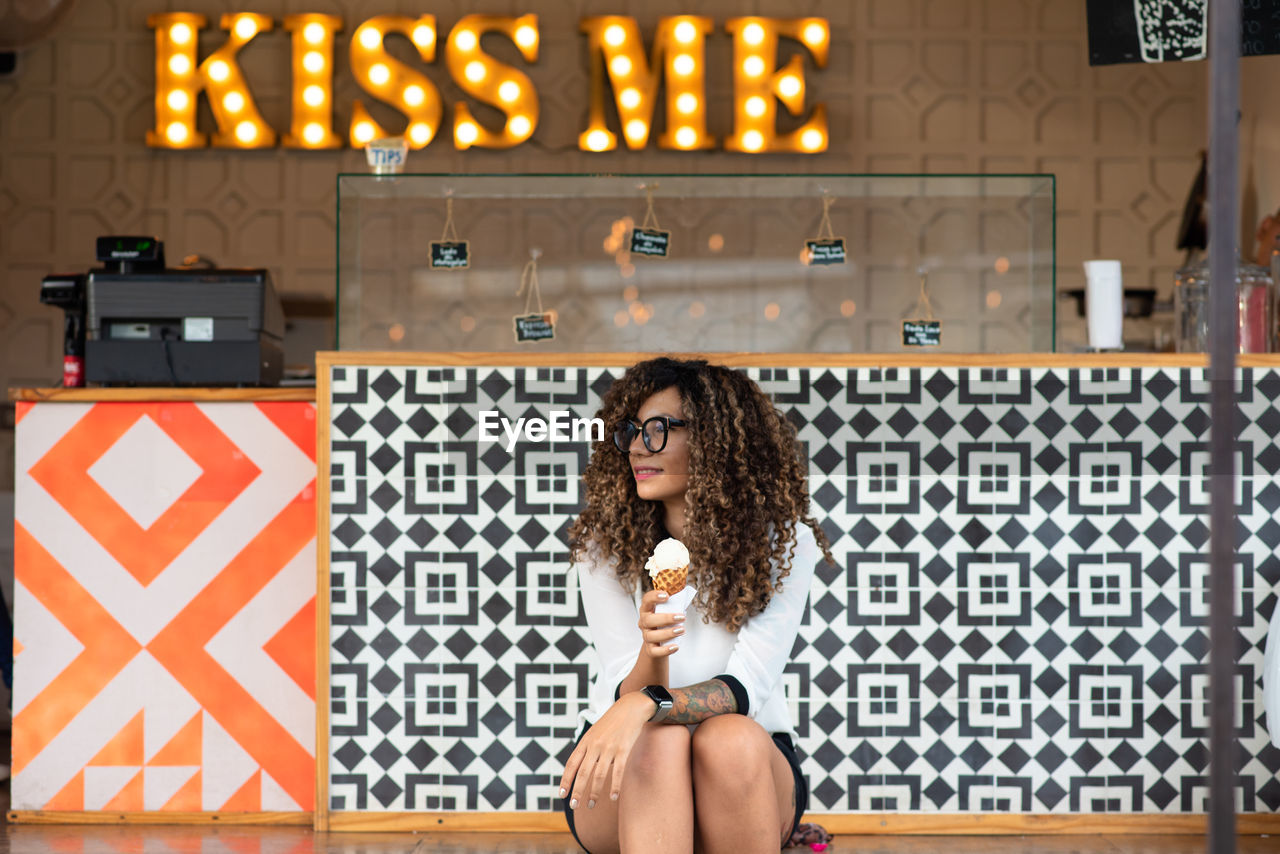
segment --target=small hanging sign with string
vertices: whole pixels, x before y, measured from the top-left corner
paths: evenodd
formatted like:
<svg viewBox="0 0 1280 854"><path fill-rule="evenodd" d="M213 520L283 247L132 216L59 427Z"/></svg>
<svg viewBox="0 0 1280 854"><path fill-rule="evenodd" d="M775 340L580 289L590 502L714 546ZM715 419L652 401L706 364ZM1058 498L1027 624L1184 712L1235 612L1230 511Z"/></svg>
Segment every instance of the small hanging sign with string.
<svg viewBox="0 0 1280 854"><path fill-rule="evenodd" d="M522 294L526 295L524 314L513 317L513 328L516 343L532 343L542 340L555 339L555 311L544 311L541 298L537 275L537 260L541 254L541 249L531 249L531 259L523 270L517 297ZM531 305L536 296L537 312L531 312Z"/></svg>
<svg viewBox="0 0 1280 854"><path fill-rule="evenodd" d="M469 268L469 242L458 239L453 216L453 198L448 198L447 203L447 216L441 240L430 242L430 267L434 269L455 270Z"/></svg>
<svg viewBox="0 0 1280 854"><path fill-rule="evenodd" d="M830 196L823 194L823 212L818 237L805 241L805 251L801 254L805 264L809 266L845 265L847 258L844 238L834 237L829 211L835 200Z"/></svg>
<svg viewBox="0 0 1280 854"><path fill-rule="evenodd" d="M641 227L632 229L629 245L629 251L633 254L648 257L657 257L664 258L668 256L670 239L670 232L659 228L653 201L653 188L646 188L647 204L646 216Z"/></svg>
<svg viewBox="0 0 1280 854"><path fill-rule="evenodd" d="M923 310L925 316L919 319L907 320L903 321L903 346L939 346L941 337L941 321L934 319L927 289L927 270L921 268L920 273L920 291L916 308Z"/></svg>

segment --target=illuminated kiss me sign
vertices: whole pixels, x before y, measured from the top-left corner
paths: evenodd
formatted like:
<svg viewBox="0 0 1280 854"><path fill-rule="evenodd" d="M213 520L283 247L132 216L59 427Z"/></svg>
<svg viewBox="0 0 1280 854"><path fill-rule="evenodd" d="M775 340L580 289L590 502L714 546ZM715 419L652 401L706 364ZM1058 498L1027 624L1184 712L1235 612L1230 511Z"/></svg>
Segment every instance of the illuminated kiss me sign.
<svg viewBox="0 0 1280 854"><path fill-rule="evenodd" d="M246 12L222 15L220 24L229 33L223 45L198 62L197 35L208 23L203 15L186 12L154 14L147 20L156 40L155 128L147 132L147 145L162 148L232 147L325 149L342 147L342 138L333 128L334 35L343 28L340 17L313 13L284 16L282 27L291 34L293 76L291 126L282 138L262 119L237 60L242 47L275 25L271 16ZM619 135L606 122L606 97L613 97L625 146L636 151L648 145L661 80L665 79L665 131L656 139L659 148L691 151L717 147L706 126L705 44L714 27L710 17L685 15L660 18L648 53L635 18L599 15L580 20L589 41L592 60L588 127L578 137L581 150L602 152L617 148ZM724 28L733 37L733 132L722 142L726 151L819 153L829 146L826 105L816 104L800 127L782 135L775 130L779 102L794 117L806 114L804 64L800 54L778 68L778 41L784 37L802 44L818 68L826 66L830 39L829 23L821 18L738 17L727 20ZM505 118L501 128L486 127L463 102L452 105L452 135L455 148L513 148L531 137L539 121L539 98L532 81L522 71L483 52L481 37L493 33L509 38L527 64L537 62L540 38L536 14L517 16L468 15L460 19L444 40L445 63L454 82L472 99L499 109ZM435 16L380 15L362 22L351 35L349 54L350 69L363 91L406 116L404 134L413 149L428 145L442 128L446 110L439 90L424 73L390 56L383 42L392 33L409 39L424 63L434 63L439 41ZM388 134L358 98L353 105L346 141L356 147ZM212 135L195 129L197 98L203 91L217 124Z"/></svg>

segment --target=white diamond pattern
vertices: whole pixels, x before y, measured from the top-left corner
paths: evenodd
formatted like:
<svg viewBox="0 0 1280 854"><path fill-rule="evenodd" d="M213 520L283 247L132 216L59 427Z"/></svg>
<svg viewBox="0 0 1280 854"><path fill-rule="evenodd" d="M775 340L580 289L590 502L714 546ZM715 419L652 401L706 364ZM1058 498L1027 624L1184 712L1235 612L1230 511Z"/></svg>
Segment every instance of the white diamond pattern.
<svg viewBox="0 0 1280 854"><path fill-rule="evenodd" d="M149 529L164 513L204 472L197 463L147 415L143 415L119 440L88 469L88 474L144 529Z"/></svg>

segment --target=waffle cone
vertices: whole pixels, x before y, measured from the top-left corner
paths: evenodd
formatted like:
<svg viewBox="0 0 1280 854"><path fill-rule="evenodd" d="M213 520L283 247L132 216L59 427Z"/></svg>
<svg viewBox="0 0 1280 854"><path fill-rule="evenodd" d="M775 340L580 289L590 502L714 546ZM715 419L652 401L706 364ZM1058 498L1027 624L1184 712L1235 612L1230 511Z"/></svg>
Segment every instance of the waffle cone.
<svg viewBox="0 0 1280 854"><path fill-rule="evenodd" d="M674 569L661 570L652 578L654 589L665 591L669 595L673 595L683 589L686 585L688 570L687 566Z"/></svg>

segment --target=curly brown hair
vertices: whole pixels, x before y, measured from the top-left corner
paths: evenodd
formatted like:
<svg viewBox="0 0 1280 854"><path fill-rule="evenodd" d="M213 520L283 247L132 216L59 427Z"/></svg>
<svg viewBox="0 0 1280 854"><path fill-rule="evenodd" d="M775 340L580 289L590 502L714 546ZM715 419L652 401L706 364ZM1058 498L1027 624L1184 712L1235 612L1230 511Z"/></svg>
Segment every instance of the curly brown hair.
<svg viewBox="0 0 1280 854"><path fill-rule="evenodd" d="M809 526L827 562L834 563L826 536L809 511L806 463L793 426L756 384L742 372L702 360L678 360L662 356L633 365L605 394L598 415L609 429L635 415L649 396L674 386L678 390L689 432L689 482L686 494L687 516L683 540L690 551L690 581L698 591L695 601L705 616L736 632L748 618L762 612L791 570L798 523ZM663 502L640 500L627 456L618 452L610 435L595 443L583 477L586 507L569 529L569 543L573 560L617 558L617 574L628 592L651 587L645 563L657 542L665 535L662 523ZM776 588L769 583L773 564L781 567Z"/></svg>

